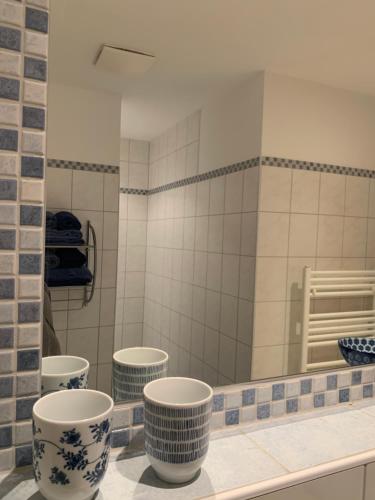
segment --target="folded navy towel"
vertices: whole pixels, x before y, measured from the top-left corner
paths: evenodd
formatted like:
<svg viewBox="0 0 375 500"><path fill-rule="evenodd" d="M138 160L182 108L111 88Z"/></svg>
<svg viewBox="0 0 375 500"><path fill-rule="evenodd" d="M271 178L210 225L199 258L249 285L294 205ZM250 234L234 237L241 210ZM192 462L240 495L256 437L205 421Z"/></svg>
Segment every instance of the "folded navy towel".
<svg viewBox="0 0 375 500"><path fill-rule="evenodd" d="M86 264L87 260L86 255L81 252L77 249L73 248L61 248L56 250L56 255L59 260L59 266L57 267L64 268L78 268Z"/></svg>
<svg viewBox="0 0 375 500"><path fill-rule="evenodd" d="M71 286L86 285L92 281L92 275L90 271L86 266L83 266L79 268L60 268L48 270L46 273L45 278L47 285L51 287L66 286Z"/></svg>
<svg viewBox="0 0 375 500"><path fill-rule="evenodd" d="M56 253L52 250L52 251L47 249L46 251L45 258L45 265L46 269L54 269L60 266L60 259Z"/></svg>
<svg viewBox="0 0 375 500"><path fill-rule="evenodd" d="M55 215L57 223L57 229L62 230L66 230L71 229L80 230L82 226L80 222L77 217L75 217L72 213L65 211L61 211L55 214Z"/></svg>
<svg viewBox="0 0 375 500"><path fill-rule="evenodd" d="M57 229L57 221L55 216L56 215L49 211L47 211L46 214L46 228L49 229Z"/></svg>
<svg viewBox="0 0 375 500"><path fill-rule="evenodd" d="M46 229L46 243L49 244L73 245L78 245L84 243L81 231L77 230L64 230Z"/></svg>

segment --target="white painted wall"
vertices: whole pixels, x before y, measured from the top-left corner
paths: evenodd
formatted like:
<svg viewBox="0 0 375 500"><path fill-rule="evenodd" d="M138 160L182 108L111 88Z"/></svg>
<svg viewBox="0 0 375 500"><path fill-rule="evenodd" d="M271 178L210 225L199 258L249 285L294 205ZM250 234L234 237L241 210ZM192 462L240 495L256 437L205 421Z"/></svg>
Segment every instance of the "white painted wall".
<svg viewBox="0 0 375 500"><path fill-rule="evenodd" d="M121 99L120 95L68 86L54 83L49 83L48 88L48 101L49 105L48 114L47 155L50 158L117 165L119 161L120 145Z"/></svg>
<svg viewBox="0 0 375 500"><path fill-rule="evenodd" d="M375 97L368 96L307 81L274 74L265 73L262 151L263 155L344 165L375 170Z"/></svg>
<svg viewBox="0 0 375 500"><path fill-rule="evenodd" d="M199 172L205 172L211 170L260 155L261 148L263 94L263 73L260 74L237 87L232 88L227 94L223 95L204 106L201 114Z"/></svg>

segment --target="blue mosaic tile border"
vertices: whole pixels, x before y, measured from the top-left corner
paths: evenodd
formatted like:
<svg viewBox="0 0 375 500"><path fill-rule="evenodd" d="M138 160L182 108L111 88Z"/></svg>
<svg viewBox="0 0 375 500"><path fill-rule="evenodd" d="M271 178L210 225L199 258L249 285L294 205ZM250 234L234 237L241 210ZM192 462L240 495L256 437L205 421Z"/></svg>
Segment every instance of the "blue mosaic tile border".
<svg viewBox="0 0 375 500"><path fill-rule="evenodd" d="M305 374L295 378L266 382L256 382L228 387L214 388L213 411L211 423L212 430L223 428L229 429L234 425L254 423L298 413L317 410L345 403L374 397L375 391L375 367L366 367L361 369L357 367L336 372ZM143 433L143 405L138 402L115 406L112 442L112 448L126 447Z"/></svg>
<svg viewBox="0 0 375 500"><path fill-rule="evenodd" d="M47 159L47 166L49 167L76 170L94 172L99 172L115 174L119 174L119 167L117 166L101 164L90 163L74 161L54 159Z"/></svg>

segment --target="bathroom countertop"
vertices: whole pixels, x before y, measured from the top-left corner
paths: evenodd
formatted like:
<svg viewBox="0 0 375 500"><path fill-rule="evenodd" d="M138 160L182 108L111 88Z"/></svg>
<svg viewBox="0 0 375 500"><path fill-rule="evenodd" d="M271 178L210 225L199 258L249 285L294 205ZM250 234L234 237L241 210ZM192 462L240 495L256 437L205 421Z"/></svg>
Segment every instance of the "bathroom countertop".
<svg viewBox="0 0 375 500"><path fill-rule="evenodd" d="M142 452L114 453L104 480L96 500L139 499L156 500L210 498L226 500L250 498L352 467L375 461L375 433L363 430L375 426L375 400L369 400L314 412L285 417L267 422L237 427L232 430L217 431L212 434L209 453L198 478L190 484L179 486L168 485L157 479L149 465L147 458ZM10 473L0 473L0 498L6 500L42 500L29 467Z"/></svg>

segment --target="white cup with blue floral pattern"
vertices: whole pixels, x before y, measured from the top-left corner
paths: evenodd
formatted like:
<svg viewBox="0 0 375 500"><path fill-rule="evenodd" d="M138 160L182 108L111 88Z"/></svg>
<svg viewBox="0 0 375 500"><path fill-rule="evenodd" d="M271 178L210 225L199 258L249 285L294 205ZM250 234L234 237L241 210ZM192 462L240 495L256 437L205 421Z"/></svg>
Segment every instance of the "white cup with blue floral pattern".
<svg viewBox="0 0 375 500"><path fill-rule="evenodd" d="M87 387L89 368L89 362L85 359L81 357L66 355L61 355L57 356L42 357L42 367L41 371L42 385L42 395L47 394L51 392L68 389L86 389Z"/></svg>
<svg viewBox="0 0 375 500"><path fill-rule="evenodd" d="M112 416L114 403L111 397L98 391L84 389L79 391L65 390L52 393L38 400L35 404L33 410L33 465L35 478L41 492L47 500L87 500L93 498L100 485L107 468L110 450L110 440Z"/></svg>

